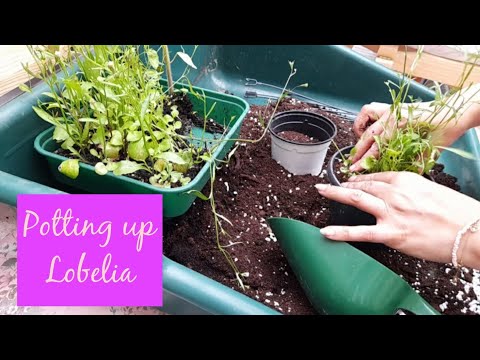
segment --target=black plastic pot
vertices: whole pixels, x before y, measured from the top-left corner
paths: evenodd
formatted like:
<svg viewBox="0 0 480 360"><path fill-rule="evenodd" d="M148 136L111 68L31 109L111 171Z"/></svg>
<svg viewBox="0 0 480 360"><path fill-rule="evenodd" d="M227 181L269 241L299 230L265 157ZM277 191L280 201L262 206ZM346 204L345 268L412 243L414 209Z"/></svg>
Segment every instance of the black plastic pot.
<svg viewBox="0 0 480 360"><path fill-rule="evenodd" d="M332 225L346 225L350 226L363 225L376 225L376 218L370 214L362 211L352 206L343 204L332 200L330 210L331 214L331 218L330 220ZM338 179L335 168L335 164L343 159L341 155L342 153L344 158L348 157L353 146L348 146L336 152L331 158L327 168L327 175L331 185L340 186L341 181Z"/></svg>
<svg viewBox="0 0 480 360"><path fill-rule="evenodd" d="M310 174L315 176L319 175L323 168L326 155L332 139L336 136L337 130L336 125L326 117L306 111L287 111L275 115L269 124L269 130L271 134L271 140L272 158L282 165L286 170L295 175L303 175ZM308 136L319 140L311 143L303 143L292 141L282 138L279 134L284 131L294 131Z"/></svg>
<svg viewBox="0 0 480 360"><path fill-rule="evenodd" d="M343 225L347 226L368 225L376 225L376 218L372 215L349 205L347 205L331 200L330 211L331 217L329 222L333 225ZM340 186L341 181L338 179L335 168L335 164L342 159L341 153L345 159L348 157L353 146L348 146L337 151L331 158L327 167L327 175L331 185ZM386 245L374 243L360 243L356 242L351 244L362 250L363 249L387 249ZM435 180L429 175L425 173L424 177L431 181Z"/></svg>

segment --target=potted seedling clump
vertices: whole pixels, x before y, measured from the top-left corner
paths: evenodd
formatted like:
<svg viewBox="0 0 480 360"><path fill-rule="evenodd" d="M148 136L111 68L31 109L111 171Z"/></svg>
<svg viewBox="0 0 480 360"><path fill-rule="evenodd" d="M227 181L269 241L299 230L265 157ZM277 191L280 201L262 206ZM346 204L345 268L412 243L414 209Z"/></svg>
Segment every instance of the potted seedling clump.
<svg viewBox="0 0 480 360"><path fill-rule="evenodd" d="M332 156L327 169L328 178L331 184L338 186L352 175L391 171L406 171L418 173L430 180L435 181L430 173L436 164L442 150L447 150L464 157L472 159L473 155L461 150L443 146L443 130L448 126L455 126L455 122L464 109L464 105L474 96L468 88L463 94L469 94L466 99L460 90L444 95L437 86L436 99L428 105L407 97L411 76L403 75L398 85L390 81L386 83L392 98L392 104L389 109L390 117L382 121L384 136L374 135L374 142L378 150L378 157L368 156L361 161L362 171L350 172L351 158L356 154L356 148L351 146L340 149ZM332 201L331 216L331 223L337 225L372 225L376 223L376 219L372 216L351 206L337 203ZM464 73L458 88L462 90L471 70Z"/></svg>
<svg viewBox="0 0 480 360"><path fill-rule="evenodd" d="M93 193L163 193L164 215L168 217L179 216L189 208L195 198L195 193L202 189L210 177L209 164L216 159L223 158L234 143L228 139L237 137L241 123L249 108L247 103L239 98L193 87L186 76L191 69L196 69L191 57L182 50L174 56L186 62L186 71L174 84L171 69L168 47L163 45L157 49L147 46L127 46L83 45L69 47L67 55L61 57L50 48L30 47L31 52L41 71L37 77L45 82L48 89L33 108L39 117L53 126L38 136L35 141L35 149L46 158L55 178L62 183ZM165 72L167 80L161 79ZM181 79L188 84L181 84Z"/></svg>

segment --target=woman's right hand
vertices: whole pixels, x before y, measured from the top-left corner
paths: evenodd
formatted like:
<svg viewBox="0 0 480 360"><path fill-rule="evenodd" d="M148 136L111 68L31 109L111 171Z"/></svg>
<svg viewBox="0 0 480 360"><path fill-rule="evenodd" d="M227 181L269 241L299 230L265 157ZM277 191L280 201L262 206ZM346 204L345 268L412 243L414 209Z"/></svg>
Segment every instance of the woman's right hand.
<svg viewBox="0 0 480 360"><path fill-rule="evenodd" d="M351 171L359 171L363 169L360 164L363 159L370 156L378 157L378 148L374 140L374 136L382 134L385 128L385 125L390 117L390 105L385 103L379 103L373 102L363 106L354 123L353 129L359 140L355 146L356 152L352 159Z"/></svg>
<svg viewBox="0 0 480 360"><path fill-rule="evenodd" d="M379 136L383 138L388 138L397 126L402 128L406 123L406 118L408 111L405 103L402 110L403 118L394 126L395 118L391 115L390 106L389 104L375 102L363 106L354 123L353 128L356 134L360 138L355 146L356 150L355 155L351 158L352 164L349 171L356 172L363 170L362 161L366 158L371 156L377 158L380 152L373 136ZM432 118L432 112L431 103L421 103L417 104L414 110L414 117L415 121L427 121L432 124L442 124L442 126L437 128L436 145L445 146L449 146L453 143L469 129L476 126L480 125L480 104L471 102L464 105L454 118L450 111L450 107L446 107ZM453 117L449 121L449 117Z"/></svg>

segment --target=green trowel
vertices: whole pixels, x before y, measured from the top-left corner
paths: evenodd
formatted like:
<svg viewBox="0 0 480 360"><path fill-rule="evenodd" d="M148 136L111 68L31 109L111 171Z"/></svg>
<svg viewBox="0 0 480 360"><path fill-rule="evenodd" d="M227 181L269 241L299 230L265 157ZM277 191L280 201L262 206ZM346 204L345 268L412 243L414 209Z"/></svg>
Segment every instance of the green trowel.
<svg viewBox="0 0 480 360"><path fill-rule="evenodd" d="M283 218L269 218L268 222L280 244L291 266L310 301L317 311L324 314L375 315L411 314L420 315L439 315L439 313L399 276L372 258L347 243L328 240L320 232L319 228L299 221Z"/></svg>

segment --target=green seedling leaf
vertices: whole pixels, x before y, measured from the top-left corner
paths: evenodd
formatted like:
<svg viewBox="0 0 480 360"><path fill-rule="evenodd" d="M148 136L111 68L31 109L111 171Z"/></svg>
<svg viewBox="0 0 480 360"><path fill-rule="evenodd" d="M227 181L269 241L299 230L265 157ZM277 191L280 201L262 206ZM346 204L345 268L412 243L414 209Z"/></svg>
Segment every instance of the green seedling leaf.
<svg viewBox="0 0 480 360"><path fill-rule="evenodd" d="M177 118L179 115L179 111L177 110L177 106L172 106L171 109L171 115L173 118Z"/></svg>
<svg viewBox="0 0 480 360"><path fill-rule="evenodd" d="M173 164L173 169L178 172L181 173L187 173L188 169L189 169L189 165L187 164Z"/></svg>
<svg viewBox="0 0 480 360"><path fill-rule="evenodd" d="M79 122L90 123L88 122L93 123L99 124L98 123L100 122L96 119L90 118L81 118L80 117Z"/></svg>
<svg viewBox="0 0 480 360"><path fill-rule="evenodd" d="M96 157L99 158L100 156L97 150L92 148L89 151L91 155Z"/></svg>
<svg viewBox="0 0 480 360"><path fill-rule="evenodd" d="M113 90L109 87L105 87L103 92L101 93L103 94L110 100L118 104L120 104L120 102L119 95L116 95ZM117 87L121 87L119 85L111 83L104 83L112 86Z"/></svg>
<svg viewBox="0 0 480 360"><path fill-rule="evenodd" d="M161 152L168 151L171 147L171 142L169 138L164 138L159 144L158 143L157 150Z"/></svg>
<svg viewBox="0 0 480 360"><path fill-rule="evenodd" d="M68 177L72 179L76 179L78 177L79 173L79 160L77 159L69 159L64 161L60 164L58 168L59 172Z"/></svg>
<svg viewBox="0 0 480 360"><path fill-rule="evenodd" d="M140 122L138 120L134 121L130 126L129 129L130 131L134 131L138 129L140 126Z"/></svg>
<svg viewBox="0 0 480 360"><path fill-rule="evenodd" d="M210 200L210 196L208 197L206 196L202 193L196 190L191 190L186 193L188 194L192 194L201 199L205 201L206 201Z"/></svg>
<svg viewBox="0 0 480 360"><path fill-rule="evenodd" d="M123 146L123 138L122 133L118 130L113 130L112 132L112 136L110 140L110 143L115 146Z"/></svg>
<svg viewBox="0 0 480 360"><path fill-rule="evenodd" d="M189 177L182 177L180 180L181 185L184 186L188 184L191 180L191 178Z"/></svg>
<svg viewBox="0 0 480 360"><path fill-rule="evenodd" d="M197 68L194 64L190 56L184 52L177 52L177 54L186 64L194 69L198 69Z"/></svg>
<svg viewBox="0 0 480 360"><path fill-rule="evenodd" d="M64 127L62 126L58 126L58 124L55 128L54 132L52 137L53 137L54 140L58 141L58 142L67 140L70 137L68 133Z"/></svg>
<svg viewBox="0 0 480 360"><path fill-rule="evenodd" d="M472 160L478 160L473 154L463 150L449 147L437 146L437 148L438 148L449 151L464 158Z"/></svg>
<svg viewBox="0 0 480 360"><path fill-rule="evenodd" d="M161 172L166 168L167 164L166 160L162 159L158 159L155 163L154 165L154 169L160 173Z"/></svg>
<svg viewBox="0 0 480 360"><path fill-rule="evenodd" d="M174 129L177 130L181 128L182 127L182 123L179 121L175 121L174 125Z"/></svg>
<svg viewBox="0 0 480 360"><path fill-rule="evenodd" d="M99 113L104 114L106 113L106 109L103 103L92 100L91 102L90 100L90 106L92 109L93 110L98 112Z"/></svg>
<svg viewBox="0 0 480 360"><path fill-rule="evenodd" d="M103 145L104 138L105 138L104 134L104 130L103 127L99 127L96 132L92 135L91 140L95 145L101 144Z"/></svg>
<svg viewBox="0 0 480 360"><path fill-rule="evenodd" d="M113 171L114 174L118 176L123 175L130 174L142 169L146 170L145 166L136 162L125 160L121 160L123 161L118 162Z"/></svg>
<svg viewBox="0 0 480 360"><path fill-rule="evenodd" d="M139 141L129 143L127 151L128 155L133 159L137 161L144 161L149 155L149 153L145 146L144 140L140 139Z"/></svg>
<svg viewBox="0 0 480 360"><path fill-rule="evenodd" d="M295 61L288 61L291 71L293 71L294 67L294 65Z"/></svg>
<svg viewBox="0 0 480 360"><path fill-rule="evenodd" d="M164 152L159 155L159 158L162 159L166 160L175 164L184 165L182 164L187 164L187 163L181 156L176 153L172 152Z"/></svg>
<svg viewBox="0 0 480 360"><path fill-rule="evenodd" d="M160 140L164 138L165 136L165 132L161 131L153 131L153 136L158 140Z"/></svg>
<svg viewBox="0 0 480 360"><path fill-rule="evenodd" d="M158 54L155 50L149 48L147 51L146 51L149 64L155 69L157 69L158 68L160 64Z"/></svg>
<svg viewBox="0 0 480 360"><path fill-rule="evenodd" d="M105 155L108 159L115 160L119 158L120 156L119 152L120 154L121 147L117 146L114 145L109 142L106 143Z"/></svg>
<svg viewBox="0 0 480 360"><path fill-rule="evenodd" d="M156 185L157 184L159 179L161 178L161 174L157 174L153 176L152 175L149 179L149 181L152 185Z"/></svg>
<svg viewBox="0 0 480 360"><path fill-rule="evenodd" d="M362 160L361 165L365 170L369 170L373 168L375 165L376 159L372 156L368 156Z"/></svg>
<svg viewBox="0 0 480 360"><path fill-rule="evenodd" d="M142 132L140 131L129 131L127 135L126 140L129 142L136 142L142 139Z"/></svg>
<svg viewBox="0 0 480 360"><path fill-rule="evenodd" d="M19 87L20 90L22 91L31 93L32 92L30 87L25 84L20 84Z"/></svg>
<svg viewBox="0 0 480 360"><path fill-rule="evenodd" d="M95 166L95 171L97 174L102 176L107 174L108 172L108 170L105 164L101 162L98 162Z"/></svg>
<svg viewBox="0 0 480 360"><path fill-rule="evenodd" d="M42 109L36 106L33 106L33 109L40 118L45 121L53 125L58 125L56 124L59 122L55 121L55 118Z"/></svg>
<svg viewBox="0 0 480 360"><path fill-rule="evenodd" d="M179 181L182 177L183 176L181 172L176 171L172 171L170 175L171 177L171 183L175 183Z"/></svg>
<svg viewBox="0 0 480 360"><path fill-rule="evenodd" d="M73 146L75 143L73 139L69 137L62 143L61 147L66 150L66 149L70 150Z"/></svg>
<svg viewBox="0 0 480 360"><path fill-rule="evenodd" d="M173 117L171 115L167 114L165 114L164 117L164 119L166 123L170 123L174 121Z"/></svg>
<svg viewBox="0 0 480 360"><path fill-rule="evenodd" d="M82 81L81 84L81 88L83 89L84 93L87 93L94 85L90 82L86 81Z"/></svg>

